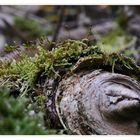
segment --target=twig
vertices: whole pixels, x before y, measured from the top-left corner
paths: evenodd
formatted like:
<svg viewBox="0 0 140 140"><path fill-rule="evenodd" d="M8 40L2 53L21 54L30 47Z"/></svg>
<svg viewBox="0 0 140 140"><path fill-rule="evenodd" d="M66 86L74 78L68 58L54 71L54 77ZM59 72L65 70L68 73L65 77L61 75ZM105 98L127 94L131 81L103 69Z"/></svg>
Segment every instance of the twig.
<svg viewBox="0 0 140 140"><path fill-rule="evenodd" d="M59 16L59 20L57 25L56 28L52 41L52 42L56 42L57 41L60 30L61 29L64 18L64 14L65 8L66 7L62 6L60 8Z"/></svg>
<svg viewBox="0 0 140 140"><path fill-rule="evenodd" d="M25 42L27 41L27 37L25 35L21 35L23 34L15 27L9 24L6 20L2 18L2 19L5 24L10 30L11 32L15 34Z"/></svg>

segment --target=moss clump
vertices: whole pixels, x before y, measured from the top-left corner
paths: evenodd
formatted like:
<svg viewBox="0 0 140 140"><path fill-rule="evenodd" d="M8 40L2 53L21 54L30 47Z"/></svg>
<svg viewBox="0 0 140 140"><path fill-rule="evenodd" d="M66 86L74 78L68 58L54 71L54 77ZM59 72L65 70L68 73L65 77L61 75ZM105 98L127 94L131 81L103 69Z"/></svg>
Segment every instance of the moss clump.
<svg viewBox="0 0 140 140"><path fill-rule="evenodd" d="M102 53L97 47L93 46L89 46L81 41L80 41L69 40L62 43L56 44L56 47L58 48L51 50L53 51L48 51L44 50L41 46L37 46L39 53L34 56L35 57L30 57L25 55L22 60L17 62L18 61L13 60L10 64L9 62L1 64L1 70L0 74L2 78L3 75L16 75L21 76L19 77L28 83L26 84L32 87L38 73L43 70L49 76L51 76L57 73L57 71L61 70L65 71L70 70L70 69L77 61L80 57L82 57L94 54L98 54Z"/></svg>
<svg viewBox="0 0 140 140"><path fill-rule="evenodd" d="M27 35L27 37L31 38L35 38L43 36L50 35L53 33L53 29L49 29L51 28L47 29L44 28L35 20L24 17L15 17L15 21L14 19L15 25L16 27L25 34Z"/></svg>
<svg viewBox="0 0 140 140"><path fill-rule="evenodd" d="M39 52L34 57L24 56L22 60L18 62L14 61L12 63L2 64L1 65L0 74L2 78L5 75L18 75L25 83L27 89L29 88L33 88L40 72L42 72L49 77L62 76L58 74L63 71L63 73L65 73L71 70L76 63L80 58L89 57L91 57L96 60L96 59L100 57L102 58L101 65L108 66L112 67L112 72L116 69L122 71L124 67L126 72L128 71L133 73L138 74L140 69L131 59L119 54L115 53L108 53L101 50L101 47L97 46L88 45L88 41L82 40L77 40L79 41L73 40L66 40L66 41L56 44L56 48L51 51L47 51L40 46L37 47ZM95 66L96 64L99 61L96 61ZM99 66L98 64L97 69Z"/></svg>
<svg viewBox="0 0 140 140"><path fill-rule="evenodd" d="M130 47L135 44L136 40L136 38L129 35L120 28L116 28L118 29L113 29L115 30L111 31L104 36L100 41L98 44L100 48L106 52L111 53L115 52L118 53L123 52L129 49L129 47Z"/></svg>
<svg viewBox="0 0 140 140"><path fill-rule="evenodd" d="M15 45L10 45L6 44L4 47L4 51L5 53L9 53L13 51L19 47Z"/></svg>
<svg viewBox="0 0 140 140"><path fill-rule="evenodd" d="M15 98L12 96L10 96L8 89L0 87L0 133L2 135L24 135L36 135L55 134L60 134L63 132L59 132L55 130L46 130L43 123L43 114L40 112L36 113L33 109L33 105L31 105L27 99L28 98Z"/></svg>
<svg viewBox="0 0 140 140"><path fill-rule="evenodd" d="M74 73L80 70L84 69L88 70L89 69L103 69L108 71L113 72L119 73L127 75L134 77L138 80L140 81L140 75L139 77L140 71L140 67L136 65L134 61L130 58L125 56L114 53L110 54L107 55L105 54L96 55L92 55L79 59L79 61L74 66L72 70L73 73L74 71Z"/></svg>
<svg viewBox="0 0 140 140"><path fill-rule="evenodd" d="M127 28L127 24L129 19L129 17L126 12L124 7L119 7L117 11L117 15L116 20L120 28L124 30Z"/></svg>

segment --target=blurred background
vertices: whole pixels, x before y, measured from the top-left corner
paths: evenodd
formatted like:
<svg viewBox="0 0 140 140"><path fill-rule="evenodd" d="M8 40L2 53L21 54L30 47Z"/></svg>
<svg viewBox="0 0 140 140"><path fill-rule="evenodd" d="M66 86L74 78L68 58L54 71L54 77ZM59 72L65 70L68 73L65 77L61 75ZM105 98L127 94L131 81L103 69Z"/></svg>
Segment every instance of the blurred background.
<svg viewBox="0 0 140 140"><path fill-rule="evenodd" d="M104 50L110 47L117 51L121 49L121 50L125 50L125 54L132 56L137 62L139 65L140 53L140 6L112 6L108 5L104 6L60 6L48 6L50 5L34 6L29 5L3 6L1 4L0 9L0 57L3 57L5 54L5 48L9 45L19 45L24 43L31 44L32 42L36 42L41 38L46 38L43 40L55 41L59 41L67 39L79 39L86 38L90 39L93 43L98 42L105 44ZM6 53L10 52L8 49ZM47 48L47 42L46 45Z"/></svg>

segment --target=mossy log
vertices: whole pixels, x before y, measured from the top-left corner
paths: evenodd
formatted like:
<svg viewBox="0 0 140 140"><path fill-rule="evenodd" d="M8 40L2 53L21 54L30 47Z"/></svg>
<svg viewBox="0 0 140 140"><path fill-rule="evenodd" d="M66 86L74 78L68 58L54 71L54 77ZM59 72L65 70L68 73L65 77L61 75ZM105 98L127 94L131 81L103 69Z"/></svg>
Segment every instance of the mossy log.
<svg viewBox="0 0 140 140"><path fill-rule="evenodd" d="M115 53L107 54L101 51L97 46L91 46L87 40L79 41L68 40L58 45L59 47L51 51L46 52L44 51L32 58L28 58L26 57L24 61L20 62L15 62L10 65L1 67L6 69L5 70L4 72L1 68L1 78L8 75L17 75L23 80L16 80L21 82L20 84L21 88L23 92L22 97L25 93L29 87L29 92L30 94L40 90L40 93L43 93L47 98L45 102L46 112L46 116L45 120L48 128L61 128L63 127L67 130L68 134L101 134L99 135L108 134L140 134L140 67L136 65L134 61L127 57ZM16 86L12 82L12 86ZM26 83L26 85L22 85L22 83ZM8 67L8 71L6 68Z"/></svg>
<svg viewBox="0 0 140 140"><path fill-rule="evenodd" d="M53 116L52 122L60 126L62 125L67 131L70 134L89 135L96 134L100 135L109 134L109 135L140 134L140 126L139 122L140 112L140 92L139 75L137 78L131 75L125 74L123 70L120 72L118 71L114 73L109 70L109 66L107 67L103 67L100 70L97 65L102 65L103 60L87 57L88 58L81 59L76 63L71 72L63 76L57 87L53 92L53 98L51 99L52 105L50 111L51 114L53 112L52 118ZM48 120L52 120L49 117ZM47 108L49 108L50 104L49 105ZM117 67L114 68L117 69Z"/></svg>

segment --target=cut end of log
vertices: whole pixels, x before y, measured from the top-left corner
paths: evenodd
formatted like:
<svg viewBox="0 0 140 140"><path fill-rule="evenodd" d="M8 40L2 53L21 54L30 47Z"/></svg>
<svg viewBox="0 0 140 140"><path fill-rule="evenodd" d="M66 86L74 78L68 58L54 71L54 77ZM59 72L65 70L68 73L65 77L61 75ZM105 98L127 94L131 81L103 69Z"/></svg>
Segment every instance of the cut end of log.
<svg viewBox="0 0 140 140"><path fill-rule="evenodd" d="M56 104L57 112L61 121L63 125L70 133L75 134L112 134L140 134L140 128L139 124L140 120L140 86L138 82L134 79L128 76L120 74L107 72L100 70L81 72L66 78L60 82L56 95Z"/></svg>

